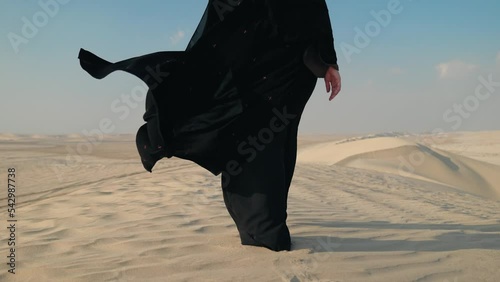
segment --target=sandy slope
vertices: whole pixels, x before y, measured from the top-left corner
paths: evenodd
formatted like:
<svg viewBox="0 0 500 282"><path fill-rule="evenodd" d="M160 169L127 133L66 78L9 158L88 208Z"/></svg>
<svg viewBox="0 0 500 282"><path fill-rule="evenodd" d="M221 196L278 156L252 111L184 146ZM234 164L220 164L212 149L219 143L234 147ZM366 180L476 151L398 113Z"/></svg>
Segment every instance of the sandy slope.
<svg viewBox="0 0 500 282"><path fill-rule="evenodd" d="M387 137L354 140L338 144L341 138L309 137L301 140L302 147L289 200L289 223L295 248L290 252L273 253L265 249L241 246L235 228L223 204L218 178L188 162L176 159L163 160L150 175L139 164L132 136L106 137L106 141L94 146L90 155L80 156L68 153L83 141L76 136L59 137L0 136L1 185L5 188L6 168L13 165L18 169L18 184L17 275L7 274L5 262L1 264L0 281L497 281L500 276L500 203L497 198L499 153L494 144L484 144L500 136L498 132L488 133L461 133L448 136L441 142L428 143L422 136L401 138ZM414 170L400 171L399 157L407 158L418 153L425 154L425 162L413 164ZM0 247L0 257L6 258L7 246L4 240ZM5 193L0 195L1 210L5 210ZM0 216L5 223L6 215L4 211ZM8 233L4 230L0 235L3 239Z"/></svg>
<svg viewBox="0 0 500 282"><path fill-rule="evenodd" d="M367 169L415 178L447 185L465 192L494 199L500 201L500 166L477 160L434 148L402 138L394 137L378 137L374 138L345 142L339 141L331 141L318 144L301 151L299 161L307 163L317 163L329 165L334 164L356 168Z"/></svg>

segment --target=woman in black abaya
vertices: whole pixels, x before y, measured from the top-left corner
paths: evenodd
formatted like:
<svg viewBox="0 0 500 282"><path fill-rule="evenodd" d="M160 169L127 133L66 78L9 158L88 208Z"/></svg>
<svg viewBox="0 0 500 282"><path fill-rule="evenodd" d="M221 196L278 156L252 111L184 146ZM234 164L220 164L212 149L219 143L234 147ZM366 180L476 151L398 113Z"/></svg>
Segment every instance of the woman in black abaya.
<svg viewBox="0 0 500 282"><path fill-rule="evenodd" d="M158 52L114 63L110 63L82 49L79 55L81 66L94 77L100 79L117 70L125 71L140 77L149 87L146 102L145 124L138 131L136 141L144 168L150 172L159 159L174 156L193 161L216 175L222 174L221 185L225 204L238 229L242 244L261 246L277 251L291 249L290 233L286 225L288 191L294 171L297 147L297 131L302 113L319 77L325 79L327 92L331 92L330 101L340 92L340 79L328 10L324 0L210 0L203 16L186 50L182 52Z"/></svg>

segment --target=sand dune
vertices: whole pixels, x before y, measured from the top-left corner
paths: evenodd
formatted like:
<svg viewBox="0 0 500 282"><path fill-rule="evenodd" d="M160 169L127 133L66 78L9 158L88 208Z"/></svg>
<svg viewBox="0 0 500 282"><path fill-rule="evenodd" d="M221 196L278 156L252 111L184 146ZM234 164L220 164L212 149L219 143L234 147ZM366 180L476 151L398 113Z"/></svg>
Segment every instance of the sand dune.
<svg viewBox="0 0 500 282"><path fill-rule="evenodd" d="M480 161L442 150L433 148L401 138L383 137L357 140L349 142L328 142L316 145L300 152L299 157L300 162L318 163L330 165L334 164L356 168L367 169L435 182L455 188L461 191L493 199L500 200L500 166Z"/></svg>
<svg viewBox="0 0 500 282"><path fill-rule="evenodd" d="M0 141L16 141L18 138L18 136L14 134L10 133L0 133Z"/></svg>
<svg viewBox="0 0 500 282"><path fill-rule="evenodd" d="M363 138L309 137L300 140L302 146L289 197L288 218L293 244L293 251L276 253L266 249L240 246L236 229L224 206L220 188L220 179L189 162L176 159L162 160L152 173L145 172L140 165L132 135L107 137L86 155L74 155L67 149L76 147L79 141L72 136L34 140L27 136L0 142L1 183L5 186L6 168L13 166L17 169L17 188L16 275L7 273L6 256L9 250L6 242L0 244L1 266L0 281L288 281L497 281L500 276L500 202L493 197L498 181L494 145L484 145L492 139L476 138L474 132L451 135L438 146L421 142L414 136L392 136ZM398 156L409 157L413 154L425 154L425 161L410 171L399 174ZM0 209L5 211L7 200L3 192L0 196ZM7 229L3 227L0 236L8 236ZM458 152L464 145L471 150Z"/></svg>

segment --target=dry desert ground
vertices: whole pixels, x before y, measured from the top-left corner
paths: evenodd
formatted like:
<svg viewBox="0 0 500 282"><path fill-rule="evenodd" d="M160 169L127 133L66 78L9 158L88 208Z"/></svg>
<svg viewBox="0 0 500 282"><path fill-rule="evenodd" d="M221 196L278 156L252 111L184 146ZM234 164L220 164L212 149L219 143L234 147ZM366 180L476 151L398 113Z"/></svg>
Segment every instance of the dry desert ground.
<svg viewBox="0 0 500 282"><path fill-rule="evenodd" d="M220 179L190 162L174 158L161 160L150 174L143 169L136 151L133 135L105 136L102 142L85 147L86 140L78 135L52 136L0 134L0 182L3 188L0 197L2 228L0 281L327 281L500 281L500 132L455 132L441 135L386 134L342 136L328 135L301 135L296 171L289 195L288 220L293 242L293 251L276 253L266 249L240 245L236 228L225 208L220 189ZM7 209L7 170L10 166L16 169L15 274L9 273L9 229ZM88 150L88 154L78 154L77 148Z"/></svg>

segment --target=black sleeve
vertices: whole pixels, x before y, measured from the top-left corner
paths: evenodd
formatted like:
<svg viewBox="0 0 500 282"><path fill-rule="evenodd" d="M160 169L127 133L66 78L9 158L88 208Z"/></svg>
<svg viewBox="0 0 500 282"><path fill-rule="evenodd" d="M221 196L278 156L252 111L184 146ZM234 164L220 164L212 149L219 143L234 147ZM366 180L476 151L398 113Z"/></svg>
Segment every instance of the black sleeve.
<svg viewBox="0 0 500 282"><path fill-rule="evenodd" d="M313 2L316 7L314 15L318 18L315 19L316 23L315 27L318 32L317 40L318 48L319 53L324 62L331 65L333 64L337 64L337 58L334 46L334 41L332 28L330 19L329 15L329 11L327 6L325 0L306 0Z"/></svg>
<svg viewBox="0 0 500 282"><path fill-rule="evenodd" d="M271 4L273 17L279 28L279 32L283 35L285 42L305 42L308 47L304 55L304 62L317 77L323 77L330 65L338 70L336 50L335 52L333 33L328 8L325 0L269 0Z"/></svg>
<svg viewBox="0 0 500 282"><path fill-rule="evenodd" d="M304 54L304 62L317 77L323 77L329 67L331 66L337 70L339 70L336 52L334 46L334 41L332 28L328 9L325 0L306 0L311 2L312 8L309 21L314 22L312 33L314 35L311 44Z"/></svg>

